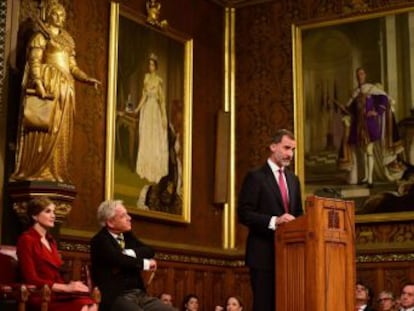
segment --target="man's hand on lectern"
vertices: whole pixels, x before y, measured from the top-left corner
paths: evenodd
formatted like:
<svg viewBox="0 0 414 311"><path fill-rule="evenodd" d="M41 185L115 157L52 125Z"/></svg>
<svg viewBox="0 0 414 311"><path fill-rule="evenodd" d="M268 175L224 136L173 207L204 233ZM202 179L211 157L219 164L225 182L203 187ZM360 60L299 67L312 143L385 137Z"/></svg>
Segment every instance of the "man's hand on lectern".
<svg viewBox="0 0 414 311"><path fill-rule="evenodd" d="M283 223L286 223L291 221L295 219L295 217L293 215L286 213L281 216L277 217L277 219L276 224L279 225Z"/></svg>

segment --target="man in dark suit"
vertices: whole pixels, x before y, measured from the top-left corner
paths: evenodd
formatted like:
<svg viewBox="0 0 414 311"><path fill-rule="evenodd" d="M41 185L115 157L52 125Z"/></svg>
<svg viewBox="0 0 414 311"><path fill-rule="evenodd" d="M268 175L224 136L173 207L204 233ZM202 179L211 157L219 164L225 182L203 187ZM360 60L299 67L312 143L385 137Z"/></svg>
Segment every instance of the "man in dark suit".
<svg viewBox="0 0 414 311"><path fill-rule="evenodd" d="M413 311L414 309L414 283L411 281L404 284L401 291L400 302L400 311Z"/></svg>
<svg viewBox="0 0 414 311"><path fill-rule="evenodd" d="M286 168L291 162L296 145L293 134L285 129L277 131L270 144L269 148L271 153L265 165L248 173L245 178L238 199L238 211L239 221L250 229L247 240L245 261L250 270L250 276L253 295L253 311L275 311L275 265L274 234L278 225L291 221L303 213L300 186L297 176Z"/></svg>
<svg viewBox="0 0 414 311"><path fill-rule="evenodd" d="M164 304L157 298L147 295L144 283L140 274L140 270L148 270L155 271L157 267L157 262L153 259L154 253L152 248L145 245L131 234L131 219L121 201L105 201L99 206L97 214L99 222L103 228L91 239L91 247L92 279L99 288L102 294L102 301L100 307L100 311L135 311L148 310L173 311L173 308Z"/></svg>
<svg viewBox="0 0 414 311"><path fill-rule="evenodd" d="M372 299L374 296L371 289L361 281L357 281L355 291L355 311L375 311L375 309L371 306L372 302Z"/></svg>

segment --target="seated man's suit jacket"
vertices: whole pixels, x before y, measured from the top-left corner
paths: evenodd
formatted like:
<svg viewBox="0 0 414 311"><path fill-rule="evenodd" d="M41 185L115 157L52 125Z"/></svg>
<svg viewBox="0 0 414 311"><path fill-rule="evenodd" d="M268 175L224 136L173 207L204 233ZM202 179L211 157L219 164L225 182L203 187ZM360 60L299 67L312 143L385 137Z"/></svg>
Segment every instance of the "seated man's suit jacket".
<svg viewBox="0 0 414 311"><path fill-rule="evenodd" d="M124 233L125 249L133 249L138 257L136 258L122 254L122 249L119 244L106 228L102 228L91 240L91 273L94 284L99 287L102 295L102 299L100 307L100 311L108 311L115 299L125 291L135 289L139 289L145 292L145 287L140 272L143 268L143 259L149 259L154 256L154 252L152 248L144 244L140 241L130 232Z"/></svg>

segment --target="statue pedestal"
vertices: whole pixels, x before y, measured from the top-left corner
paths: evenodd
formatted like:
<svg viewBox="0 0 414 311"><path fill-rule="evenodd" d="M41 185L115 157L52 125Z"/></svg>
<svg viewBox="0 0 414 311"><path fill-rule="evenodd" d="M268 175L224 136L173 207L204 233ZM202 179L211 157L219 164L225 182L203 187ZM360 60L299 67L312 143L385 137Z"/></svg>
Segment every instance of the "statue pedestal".
<svg viewBox="0 0 414 311"><path fill-rule="evenodd" d="M77 192L74 185L48 181L14 181L8 183L8 193L10 196L13 203L13 208L20 220L26 226L29 222L27 214L27 205L30 200L37 197L46 196L53 201L56 205L55 213L56 217L56 222L58 226L64 221L71 210L73 202L76 196Z"/></svg>

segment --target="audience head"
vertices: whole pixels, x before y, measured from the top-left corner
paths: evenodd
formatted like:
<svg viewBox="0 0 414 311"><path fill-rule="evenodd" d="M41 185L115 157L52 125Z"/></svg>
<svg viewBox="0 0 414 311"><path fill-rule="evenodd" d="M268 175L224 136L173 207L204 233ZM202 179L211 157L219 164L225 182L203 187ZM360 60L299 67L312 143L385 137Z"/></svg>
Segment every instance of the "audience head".
<svg viewBox="0 0 414 311"><path fill-rule="evenodd" d="M31 200L28 204L27 209L27 213L29 220L30 224L35 225L39 225L47 229L48 228L54 227L55 215L54 213L55 209L55 205L49 198L45 197L39 197Z"/></svg>
<svg viewBox="0 0 414 311"><path fill-rule="evenodd" d="M405 309L414 307L414 283L412 282L408 282L402 287L400 299L400 304L402 308L406 308Z"/></svg>
<svg viewBox="0 0 414 311"><path fill-rule="evenodd" d="M382 311L390 311L394 310L395 305L395 301L393 293L389 291L384 291L386 290L379 292L377 303L378 301L379 310Z"/></svg>
<svg viewBox="0 0 414 311"><path fill-rule="evenodd" d="M168 305L173 306L172 295L168 293L161 293L158 297L164 304Z"/></svg>
<svg viewBox="0 0 414 311"><path fill-rule="evenodd" d="M357 305L371 305L372 295L373 297L371 289L365 284L362 282L357 282L356 284L355 297Z"/></svg>
<svg viewBox="0 0 414 311"><path fill-rule="evenodd" d="M242 311L244 305L241 298L237 296L229 296L226 300L225 306L225 310L228 311Z"/></svg>
<svg viewBox="0 0 414 311"><path fill-rule="evenodd" d="M399 296L397 298L396 296L394 302L395 310L400 310L401 304L401 300Z"/></svg>
<svg viewBox="0 0 414 311"><path fill-rule="evenodd" d="M128 213L121 200L109 200L102 202L98 208L97 215L98 220L101 226L106 228L110 231L116 234L129 231L131 230L131 218Z"/></svg>
<svg viewBox="0 0 414 311"><path fill-rule="evenodd" d="M199 310L199 297L194 294L188 294L188 295L184 297L183 304L183 311L195 311Z"/></svg>

